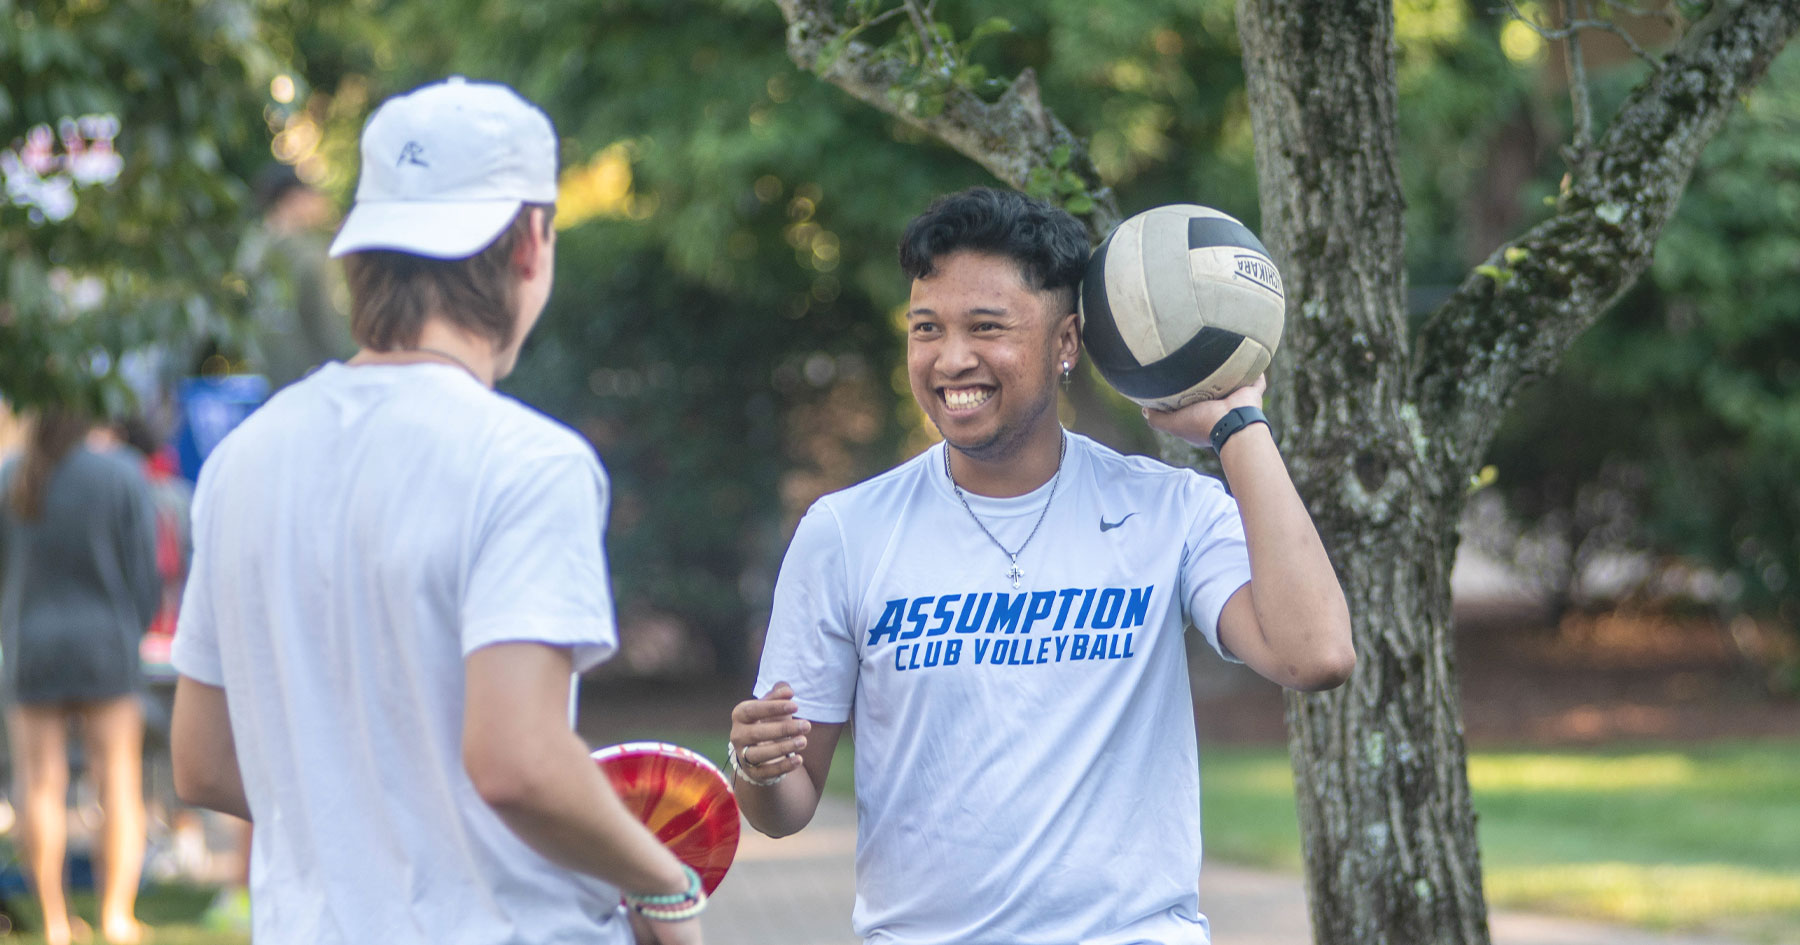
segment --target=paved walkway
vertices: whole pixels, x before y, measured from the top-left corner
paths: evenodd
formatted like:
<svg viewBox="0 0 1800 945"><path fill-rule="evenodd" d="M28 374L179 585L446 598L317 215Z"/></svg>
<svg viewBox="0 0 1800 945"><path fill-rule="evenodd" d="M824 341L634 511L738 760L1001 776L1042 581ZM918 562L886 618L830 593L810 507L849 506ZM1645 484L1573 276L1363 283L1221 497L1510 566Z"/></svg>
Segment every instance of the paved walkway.
<svg viewBox="0 0 1800 945"><path fill-rule="evenodd" d="M774 841L745 826L735 866L713 899L705 919L708 945L858 945L848 925L853 896L854 806L844 799L827 796L811 826L792 837ZM1306 945L1311 939L1301 880L1291 875L1235 868L1209 861L1200 880L1201 904L1211 920L1215 945ZM1655 934L1612 925L1501 911L1490 918L1495 945L1733 945L1717 940Z"/></svg>

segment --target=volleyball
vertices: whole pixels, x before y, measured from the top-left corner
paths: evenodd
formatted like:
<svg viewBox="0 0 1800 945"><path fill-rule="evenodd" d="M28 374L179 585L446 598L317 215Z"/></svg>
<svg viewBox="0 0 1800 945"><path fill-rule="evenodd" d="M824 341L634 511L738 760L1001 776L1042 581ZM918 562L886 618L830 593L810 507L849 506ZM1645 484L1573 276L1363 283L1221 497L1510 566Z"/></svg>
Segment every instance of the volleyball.
<svg viewBox="0 0 1800 945"><path fill-rule="evenodd" d="M1177 204L1152 208L1122 221L1092 254L1082 285L1079 305L1084 346L1101 376L1120 393L1146 407L1170 410L1195 402L1223 397L1260 376L1277 348L1284 325L1285 301L1280 274L1262 244L1248 228L1225 213L1199 205Z"/></svg>

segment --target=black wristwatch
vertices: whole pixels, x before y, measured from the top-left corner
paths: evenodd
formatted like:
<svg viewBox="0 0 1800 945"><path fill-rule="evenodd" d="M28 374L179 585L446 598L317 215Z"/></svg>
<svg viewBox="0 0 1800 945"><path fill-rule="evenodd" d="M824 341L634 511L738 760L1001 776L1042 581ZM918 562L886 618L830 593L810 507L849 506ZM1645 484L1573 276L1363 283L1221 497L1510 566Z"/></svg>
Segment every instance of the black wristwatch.
<svg viewBox="0 0 1800 945"><path fill-rule="evenodd" d="M1225 414L1213 427L1209 436L1211 446L1215 453L1219 453L1230 437L1252 424L1261 423L1267 426L1269 421L1261 409L1251 406L1244 406L1233 409Z"/></svg>

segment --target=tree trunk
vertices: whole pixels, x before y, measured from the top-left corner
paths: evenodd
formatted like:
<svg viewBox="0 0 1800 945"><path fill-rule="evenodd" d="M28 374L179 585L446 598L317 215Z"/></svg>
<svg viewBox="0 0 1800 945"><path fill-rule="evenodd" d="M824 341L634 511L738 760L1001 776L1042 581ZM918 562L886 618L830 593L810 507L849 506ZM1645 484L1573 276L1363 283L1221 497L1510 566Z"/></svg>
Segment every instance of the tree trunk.
<svg viewBox="0 0 1800 945"><path fill-rule="evenodd" d="M1360 667L1348 684L1328 693L1288 696L1288 719L1315 937L1319 943L1486 943L1487 925L1452 656L1449 578L1460 497L1425 460L1417 411L1408 402L1410 363L1403 263L1403 202L1396 158L1396 107L1391 7L1382 0L1240 0L1239 18L1256 140L1265 240L1287 278L1289 318L1271 384L1274 413L1293 475L1333 556L1353 614Z"/></svg>

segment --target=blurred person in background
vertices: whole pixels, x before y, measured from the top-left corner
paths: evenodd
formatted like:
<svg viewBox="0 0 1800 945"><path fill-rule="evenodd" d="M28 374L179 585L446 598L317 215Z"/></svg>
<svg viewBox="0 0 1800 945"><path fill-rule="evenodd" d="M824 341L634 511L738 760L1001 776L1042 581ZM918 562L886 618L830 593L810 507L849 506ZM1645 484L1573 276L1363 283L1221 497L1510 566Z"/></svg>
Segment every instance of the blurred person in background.
<svg viewBox="0 0 1800 945"><path fill-rule="evenodd" d="M327 196L299 178L291 165L275 164L265 169L254 182L254 197L262 219L245 237L238 256L238 269L249 286L253 332L248 348L250 367L268 378L271 391L287 386L326 361L347 359L357 351L344 310L346 293L337 269L326 256L335 210Z"/></svg>
<svg viewBox="0 0 1800 945"><path fill-rule="evenodd" d="M155 508L142 471L122 452L88 445L92 422L77 411L46 407L34 417L20 457L0 467L0 644L9 699L6 714L19 805L23 860L41 906L46 943L66 945L82 925L69 916L63 883L69 778L68 723L79 722L103 814L99 850L101 935L117 945L142 941L146 932L134 915L145 844L145 820L141 770L143 715L137 696L141 681L139 642L160 606L162 583L157 571Z"/></svg>

